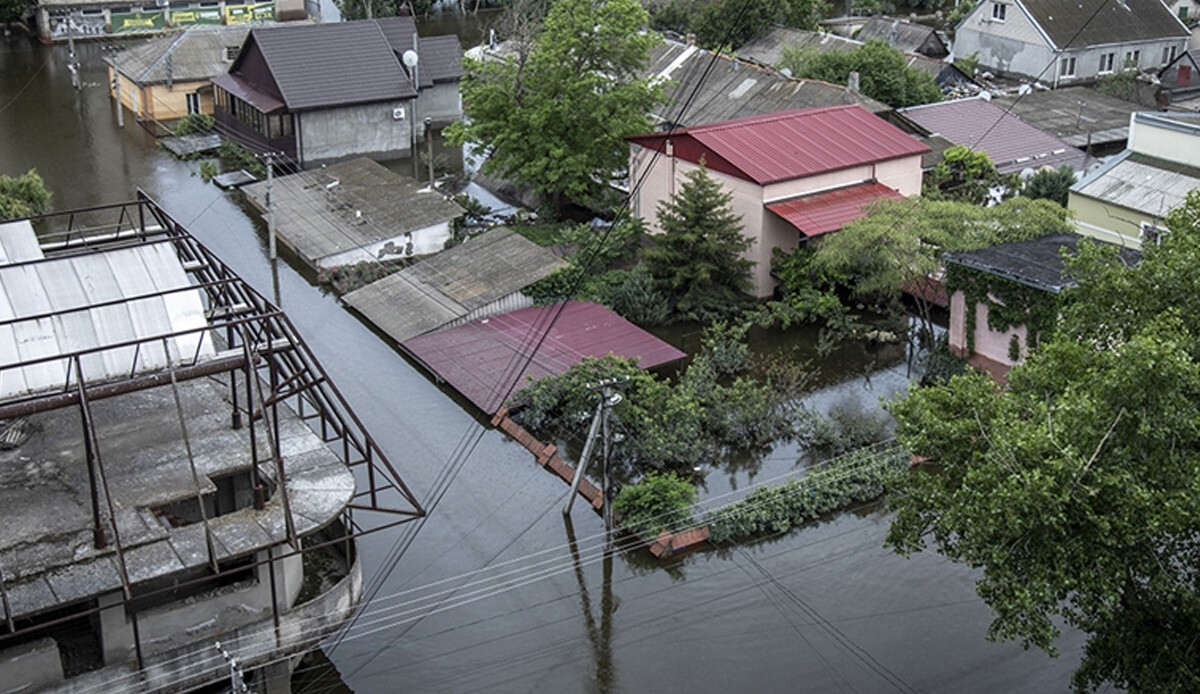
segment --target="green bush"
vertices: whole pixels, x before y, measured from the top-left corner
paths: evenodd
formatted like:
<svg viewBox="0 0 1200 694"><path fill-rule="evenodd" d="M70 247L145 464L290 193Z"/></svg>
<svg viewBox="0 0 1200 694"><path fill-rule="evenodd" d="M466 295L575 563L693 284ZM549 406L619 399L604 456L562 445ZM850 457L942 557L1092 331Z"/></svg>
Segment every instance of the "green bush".
<svg viewBox="0 0 1200 694"><path fill-rule="evenodd" d="M829 416L811 415L807 440L811 448L835 456L884 440L888 435L890 416L883 412L866 412L854 403L842 403L830 409Z"/></svg>
<svg viewBox="0 0 1200 694"><path fill-rule="evenodd" d="M392 261L362 261L354 264L337 266L330 268L322 268L318 274L318 283L331 285L337 295L345 294L372 283L403 268L407 263Z"/></svg>
<svg viewBox="0 0 1200 694"><path fill-rule="evenodd" d="M649 473L640 482L623 487L613 502L613 511L620 516L620 526L648 540L656 536L664 530L675 531L685 529L691 522L691 508L698 498L698 493L694 484L672 472L660 473Z"/></svg>
<svg viewBox="0 0 1200 694"><path fill-rule="evenodd" d="M858 450L810 472L805 476L774 487L758 487L741 501L711 512L704 519L710 528L712 542L717 543L740 540L767 533L780 533L857 502L869 501L882 495L892 474L904 469L908 459L907 452L899 447L882 451L870 449Z"/></svg>
<svg viewBox="0 0 1200 694"><path fill-rule="evenodd" d="M218 148L217 153L222 171L226 172L244 170L257 178L262 179L266 176L265 167L251 151L229 140L224 140Z"/></svg>
<svg viewBox="0 0 1200 694"><path fill-rule="evenodd" d="M644 265L639 265L628 271L616 270L606 273L611 281L603 283L594 294L594 298L625 318L641 326L652 326L665 324L670 319L670 308L666 297L657 287L653 277Z"/></svg>
<svg viewBox="0 0 1200 694"><path fill-rule="evenodd" d="M204 133L212 131L215 125L214 117L205 114L199 113L190 113L178 122L173 131L173 135L178 136L182 136L195 133Z"/></svg>
<svg viewBox="0 0 1200 694"><path fill-rule="evenodd" d="M36 170L32 169L23 175L14 177L0 174L0 220L15 219L43 214L49 209L51 194L46 188L43 180Z"/></svg>

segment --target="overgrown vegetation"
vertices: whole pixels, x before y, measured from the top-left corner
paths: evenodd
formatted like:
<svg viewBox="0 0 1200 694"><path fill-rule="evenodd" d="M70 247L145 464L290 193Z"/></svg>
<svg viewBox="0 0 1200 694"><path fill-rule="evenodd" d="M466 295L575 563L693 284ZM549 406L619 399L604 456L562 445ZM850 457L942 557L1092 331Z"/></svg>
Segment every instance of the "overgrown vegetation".
<svg viewBox="0 0 1200 694"><path fill-rule="evenodd" d="M661 31L673 31L681 34L694 33L699 44L711 49L740 45L765 33L775 24L809 30L817 30L820 21L828 15L831 5L824 0L751 0L747 3L736 0L717 0L713 2L702 2L698 0L659 0L646 3L651 17L651 27Z"/></svg>
<svg viewBox="0 0 1200 694"><path fill-rule="evenodd" d="M211 132L215 125L215 121L213 117L209 115L201 113L190 113L178 121L171 133L175 136L183 136L196 133L204 133Z"/></svg>
<svg viewBox="0 0 1200 694"><path fill-rule="evenodd" d="M871 41L848 52L824 51L813 48L785 47L779 66L789 69L794 76L815 79L845 85L851 72L858 72L860 91L867 96L897 108L942 101L942 93L931 75L909 67L904 54L882 41Z"/></svg>
<svg viewBox="0 0 1200 694"><path fill-rule="evenodd" d="M1018 340L1014 350L1018 356L1038 346L1043 337L1052 334L1061 310L1061 296L990 273L956 264L948 264L946 271L945 282L948 293L963 291L966 305L965 325L975 327L977 306L981 304L987 307L987 325L990 330L1000 333L1021 325L1026 326L1027 344L1022 346ZM968 326L966 333L968 353L974 353L974 330Z"/></svg>
<svg viewBox="0 0 1200 694"><path fill-rule="evenodd" d="M323 268L319 271L317 280L321 284L326 284L331 286L336 294L342 295L372 283L402 269L408 263L401 261L362 261L349 265L342 265L329 268Z"/></svg>
<svg viewBox="0 0 1200 694"><path fill-rule="evenodd" d="M908 459L907 453L900 447L881 449L861 449L835 459L812 470L804 476L774 487L758 487L741 501L714 511L705 518L711 533L711 542L718 543L741 540L771 533L778 534L855 503L869 501L881 496L896 473L904 468Z"/></svg>
<svg viewBox="0 0 1200 694"><path fill-rule="evenodd" d="M34 168L22 175L14 177L0 174L0 220L16 219L43 214L49 210L51 194L46 188L43 180Z"/></svg>
<svg viewBox="0 0 1200 694"><path fill-rule="evenodd" d="M931 199L956 201L979 205L985 205L1014 196L1021 190L1017 174L1000 174L993 163L985 152L972 150L961 144L946 148L942 159L932 171L926 174L922 195Z"/></svg>
<svg viewBox="0 0 1200 694"><path fill-rule="evenodd" d="M686 528L691 522L691 508L698 498L697 486L689 480L673 472L650 472L639 482L622 487L613 503L613 511L620 519L620 526L648 540L654 538L663 531L677 531Z"/></svg>

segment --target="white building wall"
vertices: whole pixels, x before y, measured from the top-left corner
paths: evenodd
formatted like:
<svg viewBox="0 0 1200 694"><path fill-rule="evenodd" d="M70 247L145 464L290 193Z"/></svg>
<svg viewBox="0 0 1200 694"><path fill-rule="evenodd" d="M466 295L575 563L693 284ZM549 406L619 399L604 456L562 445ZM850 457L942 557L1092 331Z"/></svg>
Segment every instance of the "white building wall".
<svg viewBox="0 0 1200 694"><path fill-rule="evenodd" d="M1190 128L1159 117L1152 113L1137 113L1132 116L1127 148L1135 152L1194 167L1200 168L1200 119L1196 119L1197 125Z"/></svg>

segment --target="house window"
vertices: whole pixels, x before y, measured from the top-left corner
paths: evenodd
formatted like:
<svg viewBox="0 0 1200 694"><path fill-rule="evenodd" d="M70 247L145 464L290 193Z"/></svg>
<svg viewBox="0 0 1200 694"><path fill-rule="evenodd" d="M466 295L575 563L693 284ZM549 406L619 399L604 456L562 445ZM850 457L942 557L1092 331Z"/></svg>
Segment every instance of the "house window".
<svg viewBox="0 0 1200 694"><path fill-rule="evenodd" d="M1164 65L1170 63L1177 55L1177 46L1168 46L1163 48L1163 53L1162 62Z"/></svg>
<svg viewBox="0 0 1200 694"><path fill-rule="evenodd" d="M1076 57L1072 56L1070 57L1065 57L1060 60L1060 77L1074 77L1076 73Z"/></svg>
<svg viewBox="0 0 1200 694"><path fill-rule="evenodd" d="M1112 73L1115 60L1115 53L1104 53L1100 57L1099 73Z"/></svg>
<svg viewBox="0 0 1200 694"><path fill-rule="evenodd" d="M1150 244L1161 245L1163 238L1170 233L1170 229L1147 222L1140 222L1140 235L1143 245Z"/></svg>
<svg viewBox="0 0 1200 694"><path fill-rule="evenodd" d="M1178 15L1181 20L1186 20L1188 16L1188 6L1181 6L1178 11Z"/></svg>
<svg viewBox="0 0 1200 694"><path fill-rule="evenodd" d="M1140 65L1140 50L1135 50L1131 51L1126 51L1124 58L1124 68L1138 68Z"/></svg>
<svg viewBox="0 0 1200 694"><path fill-rule="evenodd" d="M186 95L187 109L187 114L195 114L200 113L200 95L196 92L191 92Z"/></svg>
<svg viewBox="0 0 1200 694"><path fill-rule="evenodd" d="M997 2L993 2L991 7L992 9L992 20L1002 22L1006 20L1006 4Z"/></svg>

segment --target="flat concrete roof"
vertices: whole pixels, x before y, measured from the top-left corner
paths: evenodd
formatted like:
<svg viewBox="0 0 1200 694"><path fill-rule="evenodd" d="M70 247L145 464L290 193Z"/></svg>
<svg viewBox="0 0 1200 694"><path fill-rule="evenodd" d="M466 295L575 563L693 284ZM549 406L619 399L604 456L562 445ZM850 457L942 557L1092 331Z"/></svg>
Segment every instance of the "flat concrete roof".
<svg viewBox="0 0 1200 694"><path fill-rule="evenodd" d="M686 354L599 304L569 300L566 304L532 307L475 321L405 341L402 346L487 414L494 414L507 399L534 380L562 373L586 357L618 356L638 359L641 368L651 368L684 358ZM527 359L528 363L521 370L516 367Z"/></svg>
<svg viewBox="0 0 1200 694"><path fill-rule="evenodd" d="M356 158L319 169L275 178L273 182L276 228L280 239L312 266L322 266L322 259L365 248L433 226L447 223L465 213L459 205L414 179L394 173L378 163L366 158ZM260 210L265 210L266 180L240 188Z"/></svg>
<svg viewBox="0 0 1200 694"><path fill-rule="evenodd" d="M200 494L215 491L214 478L251 469L249 428L231 429L228 387L209 377L178 384L191 459L170 385L90 403L105 478L111 495L130 581L135 583L208 564L203 523L173 527L156 516L154 508L196 498L198 491L191 465L194 461ZM107 549L96 550L93 545L91 500L82 424L78 408L63 408L29 416L30 437L16 449L0 451L0 502L5 522L0 525L0 569L13 618L121 589L122 581L111 536ZM356 491L353 475L308 426L285 407L280 407L280 449L283 453L289 504L298 535L323 527L340 513ZM218 561L241 556L287 540L282 495L276 492L261 511L250 507L210 519L215 557ZM270 459L265 439L259 432L260 459ZM108 508L101 493L102 518L107 526ZM263 465L260 469L272 478L275 473Z"/></svg>

